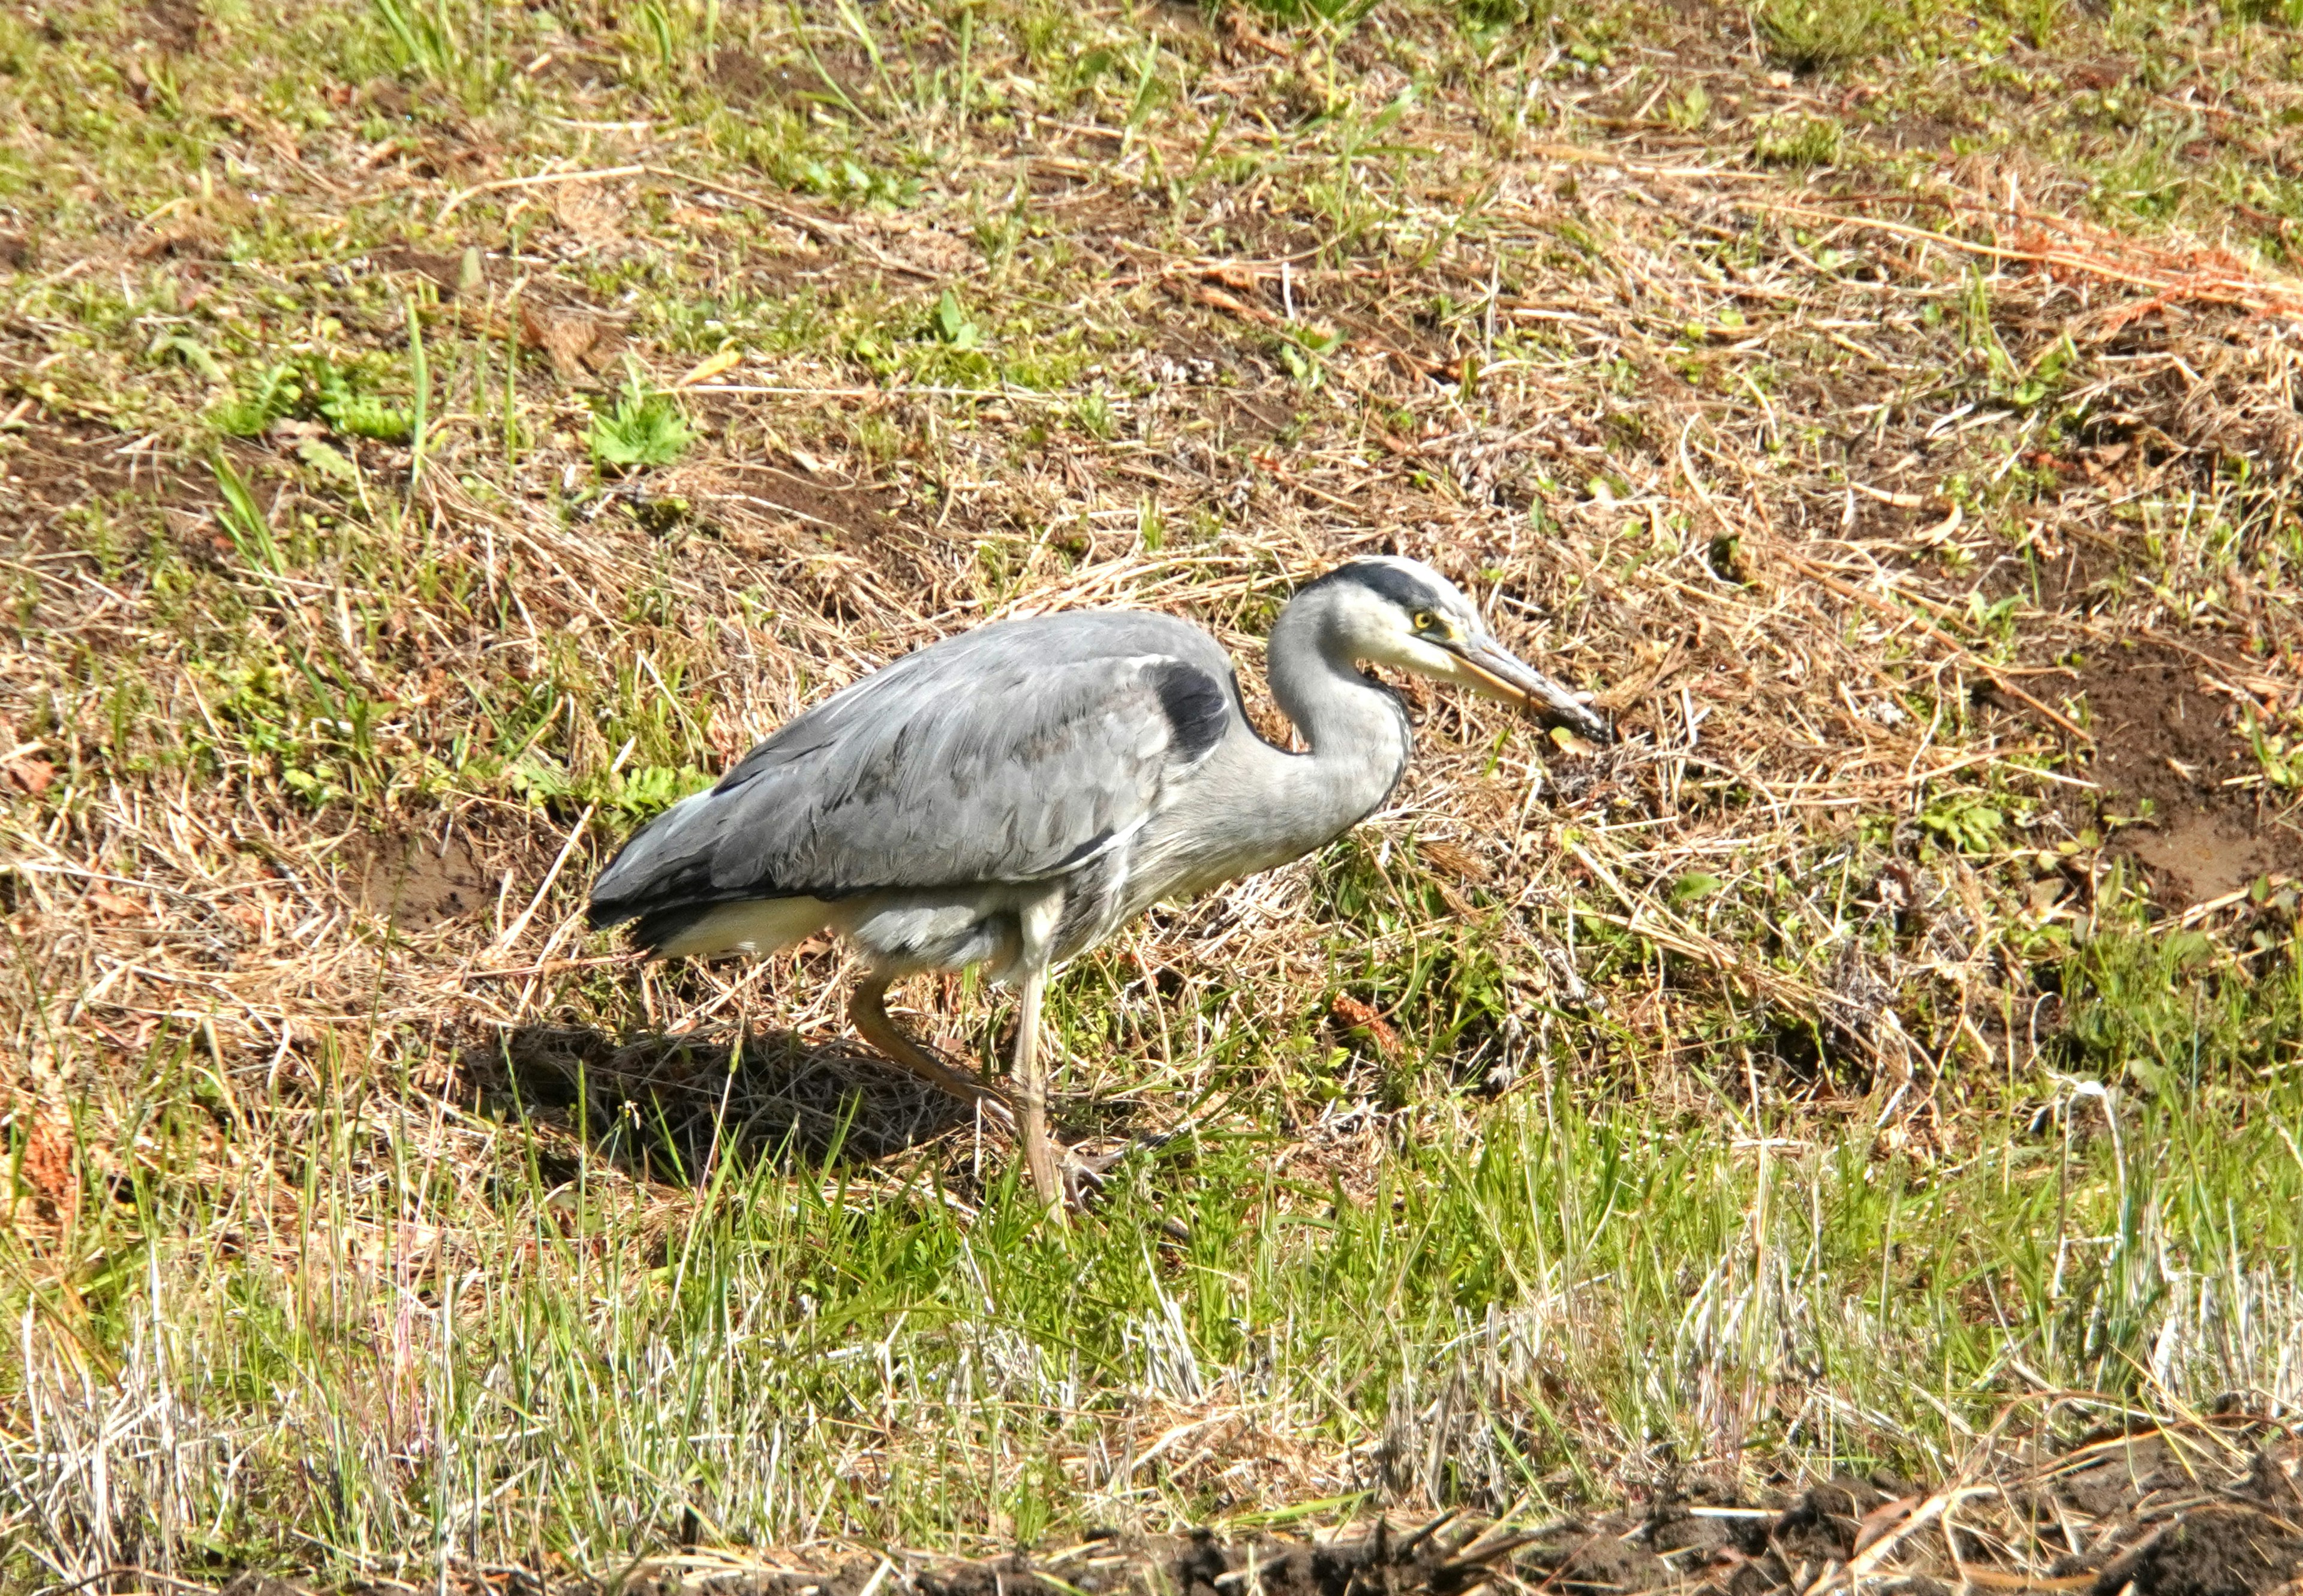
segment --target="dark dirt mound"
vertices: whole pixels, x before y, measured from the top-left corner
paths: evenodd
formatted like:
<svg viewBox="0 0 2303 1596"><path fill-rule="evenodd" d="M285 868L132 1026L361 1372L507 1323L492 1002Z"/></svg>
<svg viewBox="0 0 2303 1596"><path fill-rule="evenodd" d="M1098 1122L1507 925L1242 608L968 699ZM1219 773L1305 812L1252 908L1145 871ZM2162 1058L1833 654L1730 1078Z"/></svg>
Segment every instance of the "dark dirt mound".
<svg viewBox="0 0 2303 1596"><path fill-rule="evenodd" d="M2088 662L2078 684L2096 741L2091 777L2099 785L2085 823L2099 824L2144 817L2140 823L2118 826L2118 849L2148 870L2156 896L2173 908L2199 903L2238 890L2267 874L2303 874L2303 832L2282 823L2263 800L2267 791L2244 730L2246 664L2148 642L2104 650Z"/></svg>
<svg viewBox="0 0 2303 1596"><path fill-rule="evenodd" d="M2007 1474L1928 1490L1885 1474L1843 1478L1745 1502L1731 1489L1698 1483L1663 1490L1640 1508L1552 1523L1531 1533L1448 1515L1404 1533L1385 1521L1329 1539L1093 1536L1067 1549L974 1562L890 1553L811 1568L803 1559L697 1551L598 1580L500 1568L460 1588L525 1596L1455 1596L1494 1582L1545 1596L1946 1596L1957 1590L2084 1592L2086 1596L2274 1596L2303 1581L2303 1498L2296 1480L2303 1434L2261 1420L2234 1414L2181 1427L2095 1436L2033 1467L2007 1464ZM250 1575L228 1589L236 1596L308 1596L304 1588Z"/></svg>
<svg viewBox="0 0 2303 1596"><path fill-rule="evenodd" d="M1155 1563L1174 1596L1234 1596L1235 1592L1259 1588L1266 1596L1397 1596L1407 1592L1447 1596L1470 1590L1491 1578L1494 1564L1431 1535L1396 1536L1380 1524L1374 1533L1355 1541L1316 1546L1267 1539L1238 1545L1205 1535L1144 1547L1134 1556L1115 1541L1101 1554L1073 1559L1074 1572L1046 1566L1062 1583L1040 1577L1042 1569L1025 1556L929 1575L916 1582L925 1596L1067 1596L1064 1585L1097 1596L1135 1589L1145 1560ZM1507 1553L1508 1541L1496 1549Z"/></svg>
<svg viewBox="0 0 2303 1596"><path fill-rule="evenodd" d="M1612 1592L1708 1587L1732 1596L1763 1596L1764 1592L1806 1590L1823 1570L1852 1556L1869 1516L1911 1499L1910 1486L1883 1476L1871 1481L1839 1477L1773 1506L1665 1497L1651 1503L1643 1517L1608 1515L1540 1539L1517 1558L1521 1575L1540 1575L1540 1585L1579 1596L1608 1596Z"/></svg>
<svg viewBox="0 0 2303 1596"><path fill-rule="evenodd" d="M856 1596L876 1575L883 1591L901 1581L914 1596L1096 1596L1141 1589L1187 1596L1455 1596L1502 1575L1546 1596L1621 1596L1633 1592L1849 1596L1848 1569L1857 1569L1861 1591L1940 1596L1958 1588L2085 1592L2090 1596L2268 1596L2303 1575L2294 1438L2242 1425L2113 1437L2082 1446L2020 1481L1927 1492L1892 1477L1842 1478L1748 1506L1704 1489L1658 1497L1642 1511L1602 1515L1521 1533L1437 1523L1405 1534L1379 1523L1372 1532L1321 1545L1267 1538L1233 1543L1208 1536L1137 1541L1106 1539L1053 1554L883 1572L874 1558L825 1575L687 1576L625 1590L738 1596Z"/></svg>
<svg viewBox="0 0 2303 1596"><path fill-rule="evenodd" d="M1642 1516L1611 1514L1548 1532L1514 1552L1515 1573L1540 1589L1592 1596L1665 1590L1738 1596L1818 1592L1847 1596L1846 1569L1860 1569L1867 1588L1928 1596L1959 1588L2086 1591L2092 1596L2266 1596L2303 1576L2303 1501L2295 1479L2300 1448L2294 1434L2235 1419L2175 1431L2148 1431L2093 1439L2023 1476L1927 1491L1885 1476L1835 1479L1790 1499L1751 1504L1660 1497Z"/></svg>
<svg viewBox="0 0 2303 1596"><path fill-rule="evenodd" d="M2253 1596L2288 1583L2303 1565L2303 1531L2258 1508L2238 1506L2204 1507L2171 1524L2165 1533L2103 1571L2091 1588L2095 1596L2115 1596L2130 1587L2137 1596Z"/></svg>
<svg viewBox="0 0 2303 1596"><path fill-rule="evenodd" d="M1039 1558L1022 1553L991 1561L943 1564L890 1577L875 1558L850 1564L830 1575L784 1573L698 1577L693 1571L625 1581L619 1588L628 1596L679 1596L707 1592L713 1596L857 1596L869 1586L890 1592L900 1585L913 1596L1105 1596L1149 1590L1172 1596L1457 1596L1488 1582L1523 1540L1513 1535L1442 1533L1452 1515L1416 1531L1401 1533L1380 1522L1368 1534L1322 1544L1269 1538L1229 1542L1209 1533L1142 1541L1107 1537Z"/></svg>
<svg viewBox="0 0 2303 1596"><path fill-rule="evenodd" d="M2155 1431L2107 1437L2075 1449L2029 1506L2046 1521L2059 1522L2076 1515L2092 1524L2093 1548L2063 1558L2057 1572L2095 1575L2091 1596L2120 1596L2131 1586L2136 1596L2258 1596L2297 1579L2303 1567L2303 1493L2298 1493L2293 1441L2251 1453L2199 1452L2181 1432Z"/></svg>

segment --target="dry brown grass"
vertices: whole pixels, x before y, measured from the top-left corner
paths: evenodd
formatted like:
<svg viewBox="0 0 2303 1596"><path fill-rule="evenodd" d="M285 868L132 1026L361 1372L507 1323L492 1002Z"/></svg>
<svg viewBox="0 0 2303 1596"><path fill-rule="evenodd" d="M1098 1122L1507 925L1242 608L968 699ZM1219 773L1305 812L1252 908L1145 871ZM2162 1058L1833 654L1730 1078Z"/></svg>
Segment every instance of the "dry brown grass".
<svg viewBox="0 0 2303 1596"><path fill-rule="evenodd" d="M536 1228L570 1188L618 1211L613 1246L676 1266L735 1163L846 1149L826 1182L854 1212L926 1201L990 1225L1007 1151L844 1041L836 949L748 966L637 968L581 925L590 875L682 770L716 771L809 702L929 639L1005 614L1120 603L1192 616L1243 660L1256 714L1259 637L1292 585L1357 551L1425 558L1481 597L1506 641L1602 697L1625 738L1606 753L1548 744L1485 707L1412 688L1422 746L1392 807L1338 850L1151 918L1082 966L1057 1012L1074 1136L1185 1124L1286 1180L1269 1222L1393 1191L1401 1149L1478 1149L1497 1096L1633 1101L1665 1140L1725 1123L1750 1146L1852 1147L1927 1179L2007 1140L2011 1107L2073 1060L2062 977L2072 946L2130 924L2138 886L2212 942L2217 977L2244 985L2282 967L2302 861L2295 284L2228 240L2121 232L2079 213L2088 173L2023 145L1912 173L1849 85L1787 77L1690 16L1573 65L1573 30L1476 38L1438 14L1379 13L1354 33L1280 35L1237 13L944 13L904 4L878 21L879 68L840 19L731 19L718 53L584 10L492 101L421 70L361 80L387 37L367 13L198 21L188 46L144 13L90 12L27 53L14 151L38 168L0 342L11 627L0 646L13 1247L5 1291L30 1347L11 1432L77 1379L157 1391L127 1331L173 1291L204 1324L240 1271L277 1280L378 1375L343 1424L410 1459L460 1296L550 1274ZM1051 1446L1085 1500L1141 1525L1458 1489L1373 1460L1424 1420L1214 1375L1104 1399L1009 1384L1099 1433ZM434 383L423 458L302 416L234 441L212 424L274 361L317 353L407 401L414 313ZM123 1506L32 1445L0 1532L88 1542L198 1566L162 1486ZM598 399L636 370L679 400L704 442L668 469L599 477L583 443ZM1745 1438L1803 1411L1779 1383L1692 1365L1673 1376L1698 1454L1743 1466ZM1663 1465L1610 1393L1555 1394L1581 1462L1545 1490L1606 1494ZM893 1417L858 1416L813 1466L891 1496L910 1453ZM895 1538L925 1521L796 1483L779 1533ZM956 982L909 997L960 1048L989 1052L1000 1003ZM810 197L790 174L812 158L909 183L900 205ZM252 482L282 558L234 545L210 450ZM1934 1442L1871 1414L1832 1444L1911 1459ZM951 1508L937 1533L1002 1539L1031 1527L1002 1507ZM305 1546L313 1563L407 1575L412 1551ZM1830 117L1835 170L1787 165L1782 141ZM1152 1507L1111 1457L1169 1437ZM196 127L224 178L158 139ZM2157 1394L2202 1397L2179 1356ZM1655 120L1701 87L1716 111Z"/></svg>

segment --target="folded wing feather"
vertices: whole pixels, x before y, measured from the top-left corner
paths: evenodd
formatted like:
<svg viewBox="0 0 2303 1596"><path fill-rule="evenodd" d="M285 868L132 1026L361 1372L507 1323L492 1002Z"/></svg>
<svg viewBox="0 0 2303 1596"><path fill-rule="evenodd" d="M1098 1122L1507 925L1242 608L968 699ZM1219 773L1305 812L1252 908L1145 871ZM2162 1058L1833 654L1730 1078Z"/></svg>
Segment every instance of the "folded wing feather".
<svg viewBox="0 0 2303 1596"><path fill-rule="evenodd" d="M1060 615L986 627L926 648L848 688L792 722L754 750L712 790L684 800L637 834L594 886L590 915L595 926L696 905L794 895L833 899L871 891L1043 879L1080 864L1146 823L1170 773L1203 757L1227 728L1236 696L1227 659L1204 633L1168 617L1109 612Z"/></svg>

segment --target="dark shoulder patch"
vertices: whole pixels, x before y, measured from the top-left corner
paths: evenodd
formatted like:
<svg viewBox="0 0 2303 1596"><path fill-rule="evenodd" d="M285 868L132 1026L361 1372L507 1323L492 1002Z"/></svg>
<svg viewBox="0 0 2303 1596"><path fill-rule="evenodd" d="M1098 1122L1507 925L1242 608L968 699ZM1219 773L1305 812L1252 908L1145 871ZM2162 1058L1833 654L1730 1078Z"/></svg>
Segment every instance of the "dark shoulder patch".
<svg viewBox="0 0 2303 1596"><path fill-rule="evenodd" d="M1203 671L1185 662L1169 660L1152 667L1148 676L1173 731L1176 748L1185 760L1197 760L1210 751L1225 735L1229 726L1229 699L1222 683Z"/></svg>

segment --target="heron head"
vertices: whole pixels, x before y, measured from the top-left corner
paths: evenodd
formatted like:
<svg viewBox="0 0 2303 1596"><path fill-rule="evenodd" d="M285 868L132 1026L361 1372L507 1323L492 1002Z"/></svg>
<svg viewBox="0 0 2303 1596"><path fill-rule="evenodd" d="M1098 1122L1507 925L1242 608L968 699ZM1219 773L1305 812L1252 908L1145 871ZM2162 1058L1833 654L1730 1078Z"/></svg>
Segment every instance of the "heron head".
<svg viewBox="0 0 2303 1596"><path fill-rule="evenodd" d="M1315 587L1335 586L1335 612L1345 643L1358 662L1398 668L1434 680L1456 683L1480 694L1531 712L1548 723L1564 725L1597 741L1612 741L1612 730L1582 699L1520 660L1497 642L1470 600L1437 571L1419 562L1396 556L1370 556L1351 561L1321 578Z"/></svg>

